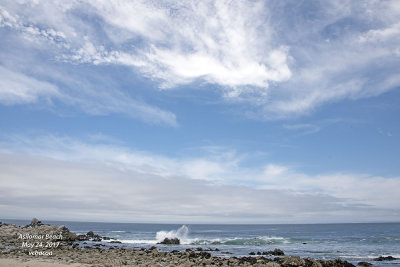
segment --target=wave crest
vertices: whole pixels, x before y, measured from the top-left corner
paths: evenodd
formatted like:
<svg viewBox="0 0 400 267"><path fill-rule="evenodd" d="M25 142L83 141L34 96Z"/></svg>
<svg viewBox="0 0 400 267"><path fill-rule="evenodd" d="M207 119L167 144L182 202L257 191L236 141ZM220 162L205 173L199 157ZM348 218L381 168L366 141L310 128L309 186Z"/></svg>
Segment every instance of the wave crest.
<svg viewBox="0 0 400 267"><path fill-rule="evenodd" d="M169 238L169 239L173 238L177 238L181 240L181 241L187 239L187 238L189 231L188 227L186 225L182 225L179 229L175 230L167 231L158 231L156 234L156 240L159 242L163 241L165 238Z"/></svg>

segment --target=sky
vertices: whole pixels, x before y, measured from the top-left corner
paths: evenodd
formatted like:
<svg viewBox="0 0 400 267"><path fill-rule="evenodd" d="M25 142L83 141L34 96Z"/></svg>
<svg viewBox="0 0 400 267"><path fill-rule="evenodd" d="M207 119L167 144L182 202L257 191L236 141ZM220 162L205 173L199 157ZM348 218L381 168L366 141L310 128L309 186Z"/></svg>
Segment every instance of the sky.
<svg viewBox="0 0 400 267"><path fill-rule="evenodd" d="M76 0L64 1L32 0L0 0L0 213L2 218L123 222L199 223L323 223L348 222L400 222L400 72L400 2L396 0L370 1L283 1L279 0L207 1Z"/></svg>

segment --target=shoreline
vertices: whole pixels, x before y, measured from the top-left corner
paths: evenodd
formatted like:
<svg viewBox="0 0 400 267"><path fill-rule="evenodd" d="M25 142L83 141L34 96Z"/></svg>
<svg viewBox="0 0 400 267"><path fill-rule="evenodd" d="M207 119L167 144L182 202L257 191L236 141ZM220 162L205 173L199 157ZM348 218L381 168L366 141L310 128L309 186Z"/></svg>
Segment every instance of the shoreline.
<svg viewBox="0 0 400 267"><path fill-rule="evenodd" d="M91 231L84 235L78 235L69 231L65 226L54 226L43 224L35 218L30 224L24 227L8 224L0 224L0 266L36 266L40 267L51 266L122 266L264 266L275 267L284 266L329 267L340 266L345 267L354 265L342 259L324 260L309 258L302 258L298 256L288 256L278 249L279 254L253 254L241 257L229 256L223 257L213 255L206 250L193 248L182 251L174 250L170 252L158 251L155 246L148 249L142 248L125 248L110 246L106 247L100 243L83 246L84 242L90 240L97 240L97 242L107 240L111 243L109 237L101 237ZM370 263L364 262L359 266L371 266Z"/></svg>

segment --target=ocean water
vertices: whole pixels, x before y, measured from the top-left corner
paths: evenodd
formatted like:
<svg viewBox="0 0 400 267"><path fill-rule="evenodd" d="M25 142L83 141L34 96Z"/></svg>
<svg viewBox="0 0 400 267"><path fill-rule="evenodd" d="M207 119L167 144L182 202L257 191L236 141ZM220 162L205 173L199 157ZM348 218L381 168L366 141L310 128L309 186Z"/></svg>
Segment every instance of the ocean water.
<svg viewBox="0 0 400 267"><path fill-rule="evenodd" d="M71 231L84 234L91 231L103 236L115 238L123 243L118 244L103 242L105 246L118 246L128 248L149 248L155 245L159 251L184 250L188 248L219 249L219 251L211 251L212 254L224 257L235 256L248 256L250 252L266 251L278 248L282 250L288 255L297 255L303 257L312 257L318 259L335 259L340 258L356 264L361 261L371 262L376 266L400 266L400 260L380 262L373 261L374 258L381 256L392 256L400 259L400 223L374 223L352 224L298 224L238 225L204 224L188 224L184 225L170 224L97 223L57 221L44 221L44 223L67 226ZM181 245L164 245L156 244L167 237L171 238L178 237L181 241ZM3 222L26 226L30 221L12 220L2 220Z"/></svg>

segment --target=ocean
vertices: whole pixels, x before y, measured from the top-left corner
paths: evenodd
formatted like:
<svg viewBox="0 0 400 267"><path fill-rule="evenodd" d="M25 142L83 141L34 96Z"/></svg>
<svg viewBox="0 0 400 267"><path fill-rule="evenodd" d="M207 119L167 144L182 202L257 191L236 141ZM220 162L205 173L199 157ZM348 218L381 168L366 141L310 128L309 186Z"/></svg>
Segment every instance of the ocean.
<svg viewBox="0 0 400 267"><path fill-rule="evenodd" d="M379 262L372 259L382 256L392 256L400 259L400 223L321 224L277 224L255 225L189 224L184 225L178 224L152 224L118 223L73 222L67 221L42 221L47 224L57 225L66 225L73 233L86 234L89 230L99 235L115 238L123 243L119 244L103 242L105 246L118 246L128 248L149 248L155 245L159 251L183 250L190 248L212 249L211 253L220 257L241 256L249 256L250 252L263 252L278 248L284 251L286 255L297 255L303 257L311 257L317 259L335 259L340 258L348 261L356 265L359 261L366 261L372 263L376 266L400 266L400 260ZM171 238L178 237L181 241L181 245L164 245L156 244L167 237ZM20 225L26 225L31 221L17 220L1 220L2 222ZM90 245L95 243L88 242L80 245Z"/></svg>

